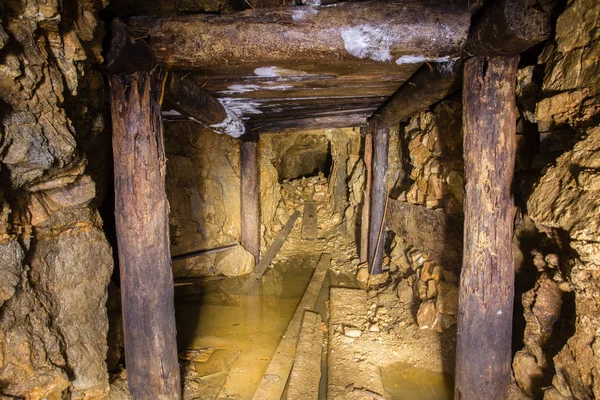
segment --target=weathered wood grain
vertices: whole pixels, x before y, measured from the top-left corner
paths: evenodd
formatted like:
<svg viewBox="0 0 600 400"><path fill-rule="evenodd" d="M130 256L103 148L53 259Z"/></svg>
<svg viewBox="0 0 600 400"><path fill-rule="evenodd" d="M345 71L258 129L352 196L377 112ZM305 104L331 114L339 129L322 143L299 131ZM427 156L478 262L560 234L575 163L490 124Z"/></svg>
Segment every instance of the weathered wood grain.
<svg viewBox="0 0 600 400"><path fill-rule="evenodd" d="M331 256L323 253L317 265L307 288L298 306L264 375L252 399L255 400L276 399L280 399L285 387L293 365L300 328L303 315L306 310L312 310L315 305L331 262Z"/></svg>
<svg viewBox="0 0 600 400"><path fill-rule="evenodd" d="M503 55L517 55L548 38L551 31L551 13L555 0L501 0L495 2L473 23L465 49L460 58L447 63L435 63L423 66L384 103L369 119L370 126L394 125L427 108L459 89L461 85L463 61L474 55L490 56Z"/></svg>
<svg viewBox="0 0 600 400"><path fill-rule="evenodd" d="M292 367L287 395L287 400L318 400L319 396L319 387L321 375L321 366L323 346L324 333L320 314L310 311L304 311L297 346L295 359Z"/></svg>
<svg viewBox="0 0 600 400"><path fill-rule="evenodd" d="M518 57L474 57L465 63L463 85L463 121L465 173L464 236L463 264L461 273L457 322L457 344L455 398L459 400L486 398L491 399L505 399L511 378L511 343L514 288L514 265L512 241L513 233L514 208L511 187L514 173L516 142L516 117L515 88Z"/></svg>
<svg viewBox="0 0 600 400"><path fill-rule="evenodd" d="M430 258L439 263L445 268L450 270L459 271L462 264L463 236L463 221L461 217L446 215L443 209L430 210L421 205L415 205L389 198L388 210L386 217L386 227L402 237L408 244L424 250Z"/></svg>
<svg viewBox="0 0 600 400"><path fill-rule="evenodd" d="M228 135L237 138L241 137L247 131L244 122L234 113L225 107L214 97L202 87L202 83L182 73L168 73L166 83L163 109L168 110L173 109L184 116L208 126L218 133Z"/></svg>
<svg viewBox="0 0 600 400"><path fill-rule="evenodd" d="M386 199L388 195L386 180L388 165L389 133L389 129L384 127L376 130L373 136L372 184L371 189L370 204L368 260L370 268L371 274L379 274L383 272L382 267L382 262L384 250L384 237L382 227L385 223L384 218Z"/></svg>
<svg viewBox="0 0 600 400"><path fill-rule="evenodd" d="M313 201L307 201L304 206L303 218L302 225L302 238L306 240L312 240L318 238L317 204Z"/></svg>
<svg viewBox="0 0 600 400"><path fill-rule="evenodd" d="M258 152L258 142L255 140L243 140L240 142L241 154L241 164L240 168L241 180L241 244L253 255L257 264L259 262L260 254L260 204Z"/></svg>
<svg viewBox="0 0 600 400"><path fill-rule="evenodd" d="M168 204L165 189L166 161L164 150L159 100L161 87L155 76L145 72L110 76L111 111L112 115L115 195L115 215L120 269L125 349L129 388L134 399L181 399L180 379L176 343L173 278L172 274L168 231Z"/></svg>
<svg viewBox="0 0 600 400"><path fill-rule="evenodd" d="M372 177L373 141L373 136L372 132L365 128L361 128L364 133L365 131L364 140L364 150L363 159L365 167L366 176L362 210L361 223L360 260L362 264L368 261L369 226Z"/></svg>
<svg viewBox="0 0 600 400"><path fill-rule="evenodd" d="M171 68L190 69L199 68L216 68L221 65L246 65L287 67L303 63L314 64L341 64L368 59L373 61L392 64L396 62L401 63L408 56L431 58L458 55L462 48L469 28L470 14L464 7L445 1L424 2L404 0L399 2L379 3L375 2L343 3L334 6L312 7L301 6L287 9L257 9L234 14L218 15L199 14L186 16L162 18L150 17L135 17L130 19L130 27L137 37L149 37L152 48L158 62Z"/></svg>
<svg viewBox="0 0 600 400"><path fill-rule="evenodd" d="M292 229L300 214L298 211L295 211L290 218L275 240L267 250L260 261L256 266L254 271L248 275L241 287L232 291L236 294L242 294L240 295L248 294L257 284L277 254Z"/></svg>

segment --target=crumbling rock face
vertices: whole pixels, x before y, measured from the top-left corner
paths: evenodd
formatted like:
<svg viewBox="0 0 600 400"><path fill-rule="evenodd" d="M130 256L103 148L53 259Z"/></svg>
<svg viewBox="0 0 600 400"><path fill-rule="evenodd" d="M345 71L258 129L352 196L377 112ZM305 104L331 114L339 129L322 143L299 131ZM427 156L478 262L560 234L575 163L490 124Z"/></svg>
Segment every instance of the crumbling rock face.
<svg viewBox="0 0 600 400"><path fill-rule="evenodd" d="M563 263L562 272L574 294L576 314L575 333L553 359L555 372L552 382L553 386L544 392L544 399L590 399L600 397L600 353L597 348L600 341L600 296L599 253L600 229L598 214L600 207L600 129L597 125L600 112L600 62L600 3L588 0L571 0L557 20L555 40L548 45L539 60L547 64L535 115L540 133L540 156L553 155L556 161L543 172L527 202L528 213L540 230L554 236L561 237L568 254Z"/></svg>
<svg viewBox="0 0 600 400"><path fill-rule="evenodd" d="M400 236L396 235L390 255L384 259L384 263L389 264L390 273L396 274L399 280L396 293L400 302L410 305L414 305L417 310L416 318L418 326L422 329L431 329L442 332L456 323L456 317L458 302L458 276L450 270L444 268L431 259L417 248L406 243Z"/></svg>
<svg viewBox="0 0 600 400"><path fill-rule="evenodd" d="M461 115L462 107L461 98L453 97L440 102L430 110L424 111L412 117L404 130L404 141L408 143L406 156L409 162L405 169L409 169L410 186L407 191L401 193L399 199L413 204L422 205L431 209L442 207L449 213L456 214L461 214L464 195L462 152L462 129ZM398 182L400 187L403 188L402 182Z"/></svg>
<svg viewBox="0 0 600 400"><path fill-rule="evenodd" d="M259 144L261 171L260 179L261 201L261 220L263 224L263 251L285 224L294 209L303 207L306 201L316 201L318 208L319 234L323 235L340 226L345 221L342 231L354 237L358 207L361 203L364 184L364 163L360 160L361 138L358 129L330 129L272 135L262 135ZM326 149L331 152L331 160L330 171L318 172L316 176L293 180L284 179L280 185L277 179L281 167L285 162L285 154L298 143L302 143L312 142L315 146L313 150L317 158L322 160Z"/></svg>
<svg viewBox="0 0 600 400"><path fill-rule="evenodd" d="M1 4L2 16L0 35L0 171L2 175L2 189L0 193L0 361L1 396L33 399L60 398L64 394L74 399L103 397L109 388L105 362L107 321L105 305L106 289L113 265L111 250L101 229L102 221L94 208L105 190L105 179L97 181L94 177L107 176L104 158L109 151L104 108L103 78L92 66L101 62L101 28L98 24L97 12L105 5L101 2L8 1Z"/></svg>
<svg viewBox="0 0 600 400"><path fill-rule="evenodd" d="M577 317L575 334L554 360L557 374L552 382L562 396L589 399L600 396L600 361L592 346L600 337L597 327L600 326L600 273L600 249L597 244L600 240L600 228L597 215L600 208L600 187L594 181L600 182L600 175L596 176L600 163L600 127L588 129L588 136L568 152L559 158L556 165L550 168L540 180L528 202L528 207L531 218L543 229L556 229L567 233L570 241L569 245L577 254L571 261L570 272L567 278L574 287ZM586 364L589 368L581 367Z"/></svg>

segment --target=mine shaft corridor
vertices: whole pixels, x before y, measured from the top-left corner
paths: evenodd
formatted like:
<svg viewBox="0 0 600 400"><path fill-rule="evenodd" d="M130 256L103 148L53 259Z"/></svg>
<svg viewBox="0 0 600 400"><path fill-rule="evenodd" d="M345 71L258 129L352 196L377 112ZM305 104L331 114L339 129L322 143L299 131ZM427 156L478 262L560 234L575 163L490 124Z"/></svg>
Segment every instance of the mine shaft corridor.
<svg viewBox="0 0 600 400"><path fill-rule="evenodd" d="M504 399L512 388L511 360L524 339L512 339L515 274L513 247L515 220L513 184L517 150L517 79L534 80L535 72L516 74L527 66L518 56L548 38L552 4L524 7L525 1L508 0L470 6L457 2L346 2L292 7L288 12L268 8L221 15L136 16L111 21L104 68L110 85L113 139L116 238L118 246L125 371L113 380L112 399L128 391L134 399L478 399ZM552 338L564 346L565 336Z"/></svg>
<svg viewBox="0 0 600 400"><path fill-rule="evenodd" d="M600 400L600 0L0 0L0 400Z"/></svg>

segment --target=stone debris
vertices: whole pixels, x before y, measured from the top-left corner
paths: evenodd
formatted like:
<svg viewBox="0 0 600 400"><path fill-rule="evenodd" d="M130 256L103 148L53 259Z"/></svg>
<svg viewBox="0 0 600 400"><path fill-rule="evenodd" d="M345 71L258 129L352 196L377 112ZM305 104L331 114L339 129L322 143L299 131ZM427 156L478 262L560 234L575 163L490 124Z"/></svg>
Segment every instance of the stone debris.
<svg viewBox="0 0 600 400"><path fill-rule="evenodd" d="M461 157L462 146L461 123L461 103L459 98L453 98L447 101L441 102L430 111L424 111L413 116L404 130L400 132L401 139L408 141L408 155L412 169L409 177L411 184L409 189L400 193L398 199L412 204L423 205L427 208L432 209L443 207L451 212L458 212L462 207L464 195L463 171ZM443 139L440 139L440 129L444 129Z"/></svg>
<svg viewBox="0 0 600 400"><path fill-rule="evenodd" d="M420 303L417 315L417 322L420 328L434 329L440 332L455 324L458 301L458 278L455 273L442 267L418 249L406 244L400 236L395 236L390 255L390 271L397 271L393 278L399 280L396 289L396 294L399 301L404 304Z"/></svg>

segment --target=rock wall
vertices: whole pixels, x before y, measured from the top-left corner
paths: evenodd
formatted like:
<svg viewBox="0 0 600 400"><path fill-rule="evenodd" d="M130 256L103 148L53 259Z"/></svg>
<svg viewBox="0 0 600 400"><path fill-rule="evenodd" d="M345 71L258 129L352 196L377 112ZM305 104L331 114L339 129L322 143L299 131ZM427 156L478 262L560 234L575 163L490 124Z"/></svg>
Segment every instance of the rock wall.
<svg viewBox="0 0 600 400"><path fill-rule="evenodd" d="M555 36L541 48L534 49L523 56L517 78L517 103L519 110L517 133L518 150L515 183L515 199L518 209L515 221L516 285L513 371L517 388L512 388L510 398L561 399L600 399L600 301L599 248L600 230L598 211L600 207L600 78L600 4L592 0L568 0L557 15ZM390 147L397 153L390 157L390 165L402 170L391 193L398 200L461 218L463 198L460 97L454 96L411 118ZM401 271L398 298L422 300L417 317L421 326L440 328L437 302L430 299L433 293L439 293L438 280L422 279L425 262L411 259L410 254L433 254L425 243L410 243L418 235L403 231L390 246L390 270ZM441 267L452 268L442 262Z"/></svg>
<svg viewBox="0 0 600 400"><path fill-rule="evenodd" d="M456 95L442 101L428 110L421 112L410 118L407 124L398 131L399 139L392 141L394 152L399 155L393 158L393 165L404 173L397 175L394 191L399 192L398 199L417 205L422 205L429 209L443 208L449 214L461 214L464 195L462 151L462 105L460 95Z"/></svg>
<svg viewBox="0 0 600 400"><path fill-rule="evenodd" d="M364 165L361 159L361 136L357 128L306 131L282 134L262 135L260 141L261 177L261 220L263 224L263 251L285 224L295 208L302 207L306 200L314 200L319 204L319 235L325 235L342 226L342 232L354 236L359 207L361 203L364 184ZM278 179L282 166L291 162L284 160L288 154L294 154L301 150L311 165L320 165L325 158L323 152L328 151L327 162L328 170L317 173L317 169L309 168L317 175L303 180L292 180L284 179L280 186ZM293 170L301 171L300 167Z"/></svg>
<svg viewBox="0 0 600 400"><path fill-rule="evenodd" d="M106 191L107 168L106 158L110 151L103 78L93 67L101 62L102 25L98 21L98 11L106 5L100 1L8 1L0 5L0 171L2 176L0 198L0 365L0 396L4 398L53 399L65 396L75 399L102 398L109 391L105 360L107 348L106 290L113 268L112 252L102 230L102 221L96 208Z"/></svg>
<svg viewBox="0 0 600 400"><path fill-rule="evenodd" d="M600 248L600 229L598 212L600 203L600 78L600 3L590 0L571 0L557 20L555 38L548 44L538 61L546 66L534 118L540 133L540 157L547 159L562 154L541 175L527 201L527 211L539 230L550 236L559 237L562 250L554 268L567 280L567 284L560 284L560 279L551 281L564 293L573 292L576 312L574 333L553 359L555 374L552 380L553 386L544 392L544 399L587 399L600 398ZM537 364L542 364L535 352Z"/></svg>
<svg viewBox="0 0 600 400"><path fill-rule="evenodd" d="M193 122L170 122L165 124L165 141L167 160L166 190L170 206L169 222L172 256L199 250L221 247L240 240L240 142L228 136L218 134ZM229 276L250 273L254 267L252 256L240 246L221 253L215 253L173 262L174 277L213 275L223 274Z"/></svg>

